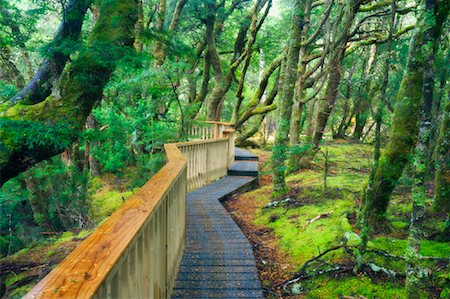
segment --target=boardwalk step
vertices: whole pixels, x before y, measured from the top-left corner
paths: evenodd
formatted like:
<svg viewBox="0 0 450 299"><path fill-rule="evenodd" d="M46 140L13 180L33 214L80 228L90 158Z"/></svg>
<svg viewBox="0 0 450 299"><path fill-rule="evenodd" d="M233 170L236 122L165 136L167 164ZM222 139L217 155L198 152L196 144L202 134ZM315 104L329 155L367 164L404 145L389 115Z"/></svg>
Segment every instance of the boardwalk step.
<svg viewBox="0 0 450 299"><path fill-rule="evenodd" d="M258 156L246 150L239 148L235 148L235 160L240 161L240 160L251 161L257 161L259 160Z"/></svg>
<svg viewBox="0 0 450 299"><path fill-rule="evenodd" d="M239 176L250 176L257 177L258 175L258 162L256 161L234 161L230 166L228 170L228 175Z"/></svg>

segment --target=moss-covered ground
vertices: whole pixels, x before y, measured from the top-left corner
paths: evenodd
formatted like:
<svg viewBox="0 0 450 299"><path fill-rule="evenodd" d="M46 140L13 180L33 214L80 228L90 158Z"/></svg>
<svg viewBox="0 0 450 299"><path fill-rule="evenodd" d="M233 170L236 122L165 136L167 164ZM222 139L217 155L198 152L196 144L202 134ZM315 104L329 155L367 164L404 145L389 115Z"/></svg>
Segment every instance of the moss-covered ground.
<svg viewBox="0 0 450 299"><path fill-rule="evenodd" d="M340 249L328 253L318 262L311 264L308 271L329 268L333 265L345 265L354 259L354 247L360 243L359 232L356 226L356 220L361 192L366 184L372 163L372 147L367 145L344 143L323 144L322 150L328 149L330 166L327 178L327 188L324 190L324 156L319 154L314 157L311 169L305 169L288 176L287 181L290 188L289 194L277 199L271 198L272 188L268 177L264 178L261 188L242 195L237 201L243 200L247 204L253 203L252 215L245 217L239 217L239 208L245 204L229 204L236 218L254 243L258 243L257 256L265 242L252 236L252 229L259 233L265 230L272 240L266 243L280 253L274 254L275 263L284 264L289 273L279 270L278 276L271 272L275 269L283 269L272 265L272 269L268 269L267 262L258 263L263 284L268 290L268 297L275 293L282 294L283 290L275 286L294 276L305 262L328 249L345 243L351 248L350 252ZM405 262L399 258L382 256L378 253L365 254L364 262L381 267L397 272L396 278L373 271L355 276L352 271L314 276L289 285L282 296L291 296L293 291L300 298L405 298L403 276L405 269ZM411 207L409 181L406 176L395 192L387 214L393 231L373 236L369 243L369 250L383 250L392 255L403 256L407 242L407 233ZM423 266L431 275L432 279L424 281L423 298L450 298L449 262L424 260ZM425 235L420 252L425 257L450 258L450 242L438 242L435 237L443 227L444 221L443 215L434 214L429 209L425 226ZM270 202L288 199L286 203L272 206ZM432 186L430 186L429 194L431 199ZM271 258L265 255L264 260ZM431 208L431 200L427 208Z"/></svg>
<svg viewBox="0 0 450 299"><path fill-rule="evenodd" d="M90 217L92 222L87 229L71 231L53 235L38 242L30 244L25 248L10 256L0 260L0 271L5 271L6 276L0 275L5 289L5 293L4 298L21 298L40 279L60 262L64 258L83 240L94 230L97 225L103 221L124 203L133 193L131 186L133 186L134 174L136 170L132 168L127 171L127 176L121 177L111 174L105 174L100 177L92 178L89 184Z"/></svg>

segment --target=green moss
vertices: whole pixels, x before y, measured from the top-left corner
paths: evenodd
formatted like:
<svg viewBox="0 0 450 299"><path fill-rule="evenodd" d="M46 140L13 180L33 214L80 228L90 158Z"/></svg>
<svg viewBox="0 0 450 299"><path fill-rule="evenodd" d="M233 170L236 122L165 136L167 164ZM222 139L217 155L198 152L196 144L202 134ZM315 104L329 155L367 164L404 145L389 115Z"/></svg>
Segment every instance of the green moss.
<svg viewBox="0 0 450 299"><path fill-rule="evenodd" d="M22 273L21 274L15 275L11 275L11 277L5 281L5 285L8 287L12 286L12 285L18 281L19 281L25 277L26 275Z"/></svg>
<svg viewBox="0 0 450 299"><path fill-rule="evenodd" d="M90 230L83 230L81 231L77 234L75 238L79 239L83 239L90 235L92 231Z"/></svg>
<svg viewBox="0 0 450 299"><path fill-rule="evenodd" d="M66 231L68 232L65 232L58 237L56 241L57 243L66 242L72 240L74 237L74 233L70 231Z"/></svg>
<svg viewBox="0 0 450 299"><path fill-rule="evenodd" d="M397 230L401 231L406 229L409 225L409 223L404 221L392 221L390 222L392 227Z"/></svg>
<svg viewBox="0 0 450 299"><path fill-rule="evenodd" d="M379 237L371 241L369 245L371 245L375 248L385 250L393 254L402 256L405 252L407 244L407 240L391 238L392 237ZM450 255L450 242L441 242L426 240L422 240L421 245L421 250L420 252L422 256L427 256L443 258L448 258Z"/></svg>
<svg viewBox="0 0 450 299"><path fill-rule="evenodd" d="M309 288L310 290L308 298L340 298L343 296L354 296L356 297L363 296L367 298L405 298L405 293L401 284L386 282L382 282L378 283L373 281L367 277L363 276L357 277L349 277L341 279L318 279L309 284Z"/></svg>
<svg viewBox="0 0 450 299"><path fill-rule="evenodd" d="M49 250L49 251L45 253L45 257L47 257L47 258L52 256L56 253L55 250Z"/></svg>
<svg viewBox="0 0 450 299"><path fill-rule="evenodd" d="M34 285L34 283L32 283L18 288L12 291L9 297L12 298L21 298L27 293L31 290Z"/></svg>
<svg viewBox="0 0 450 299"><path fill-rule="evenodd" d="M104 219L109 216L118 208L123 204L125 200L134 193L130 191L121 192L113 190L106 190L108 191L103 191L93 195L92 198L92 203L91 208L93 216L94 221L98 222Z"/></svg>
<svg viewBox="0 0 450 299"><path fill-rule="evenodd" d="M255 221L257 224L271 227L279 238L280 242L280 247L292 257L292 261L296 267L300 266L306 261L320 252L331 247L339 244L344 236L345 232L350 231L351 227L346 218L347 213L352 210L352 202L339 200L335 201L329 200L328 202L304 206L287 210L283 207L272 209L267 209L260 212ZM309 224L308 221L321 214L331 212L329 216L317 220Z"/></svg>

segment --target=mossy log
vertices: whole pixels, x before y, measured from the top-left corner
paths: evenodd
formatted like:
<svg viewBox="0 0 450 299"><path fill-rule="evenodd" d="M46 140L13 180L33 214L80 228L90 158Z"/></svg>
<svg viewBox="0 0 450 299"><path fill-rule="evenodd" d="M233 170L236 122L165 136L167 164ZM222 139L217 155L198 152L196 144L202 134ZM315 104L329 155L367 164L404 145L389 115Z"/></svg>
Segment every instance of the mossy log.
<svg viewBox="0 0 450 299"><path fill-rule="evenodd" d="M18 104L11 107L2 109L0 121L0 135L2 142L0 146L0 162L1 184L37 163L64 151L76 140L78 135L82 130L87 118L95 103L101 99L104 87L115 69L119 59L132 50L134 39L134 28L137 18L137 0L103 0L99 18L90 36L87 46L69 66L63 74L61 80L53 94L40 103L33 105L26 105Z"/></svg>

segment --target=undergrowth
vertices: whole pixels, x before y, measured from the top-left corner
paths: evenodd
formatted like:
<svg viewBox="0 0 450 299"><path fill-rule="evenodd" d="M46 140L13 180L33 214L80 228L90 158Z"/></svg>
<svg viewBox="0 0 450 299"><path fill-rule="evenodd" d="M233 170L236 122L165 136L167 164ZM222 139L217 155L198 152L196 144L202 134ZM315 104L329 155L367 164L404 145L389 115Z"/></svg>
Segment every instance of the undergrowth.
<svg viewBox="0 0 450 299"><path fill-rule="evenodd" d="M285 200L282 204L274 206L271 196L271 185L265 186L246 195L247 200L252 197L261 208L256 209L254 224L271 229L275 234L279 248L290 258L289 262L297 272L309 260L328 249L344 244L350 248L360 243L359 232L355 225L359 204L360 193L366 184L373 157L371 146L358 144L331 143L324 145L329 151L330 168L327 180L327 190L323 185L323 157L318 155L314 158L311 169L304 169L287 177L290 190L289 194L277 200ZM388 211L388 216L393 231L375 236L369 243L369 250L388 253L399 258L388 257L369 252L365 257L365 262L375 266L367 272L374 275L354 275L351 270L341 274L329 274L313 275L308 279L289 284L281 292L285 296L292 296L302 298L339 298L343 296L363 296L367 298L405 298L404 281L405 262L401 259L405 252L411 205L408 185L401 185L396 191ZM450 270L448 263L441 263L424 259L423 267L433 274L423 287L432 298L449 298L450 282L449 276ZM430 214L425 225L426 231L430 237L422 241L421 254L426 257L450 258L450 243L433 240L432 236L443 228L444 219L438 215ZM335 265L348 265L354 258L354 251L350 250L333 250L314 263L323 270ZM397 273L396 278L377 274L380 268ZM409 182L406 178L401 182Z"/></svg>

